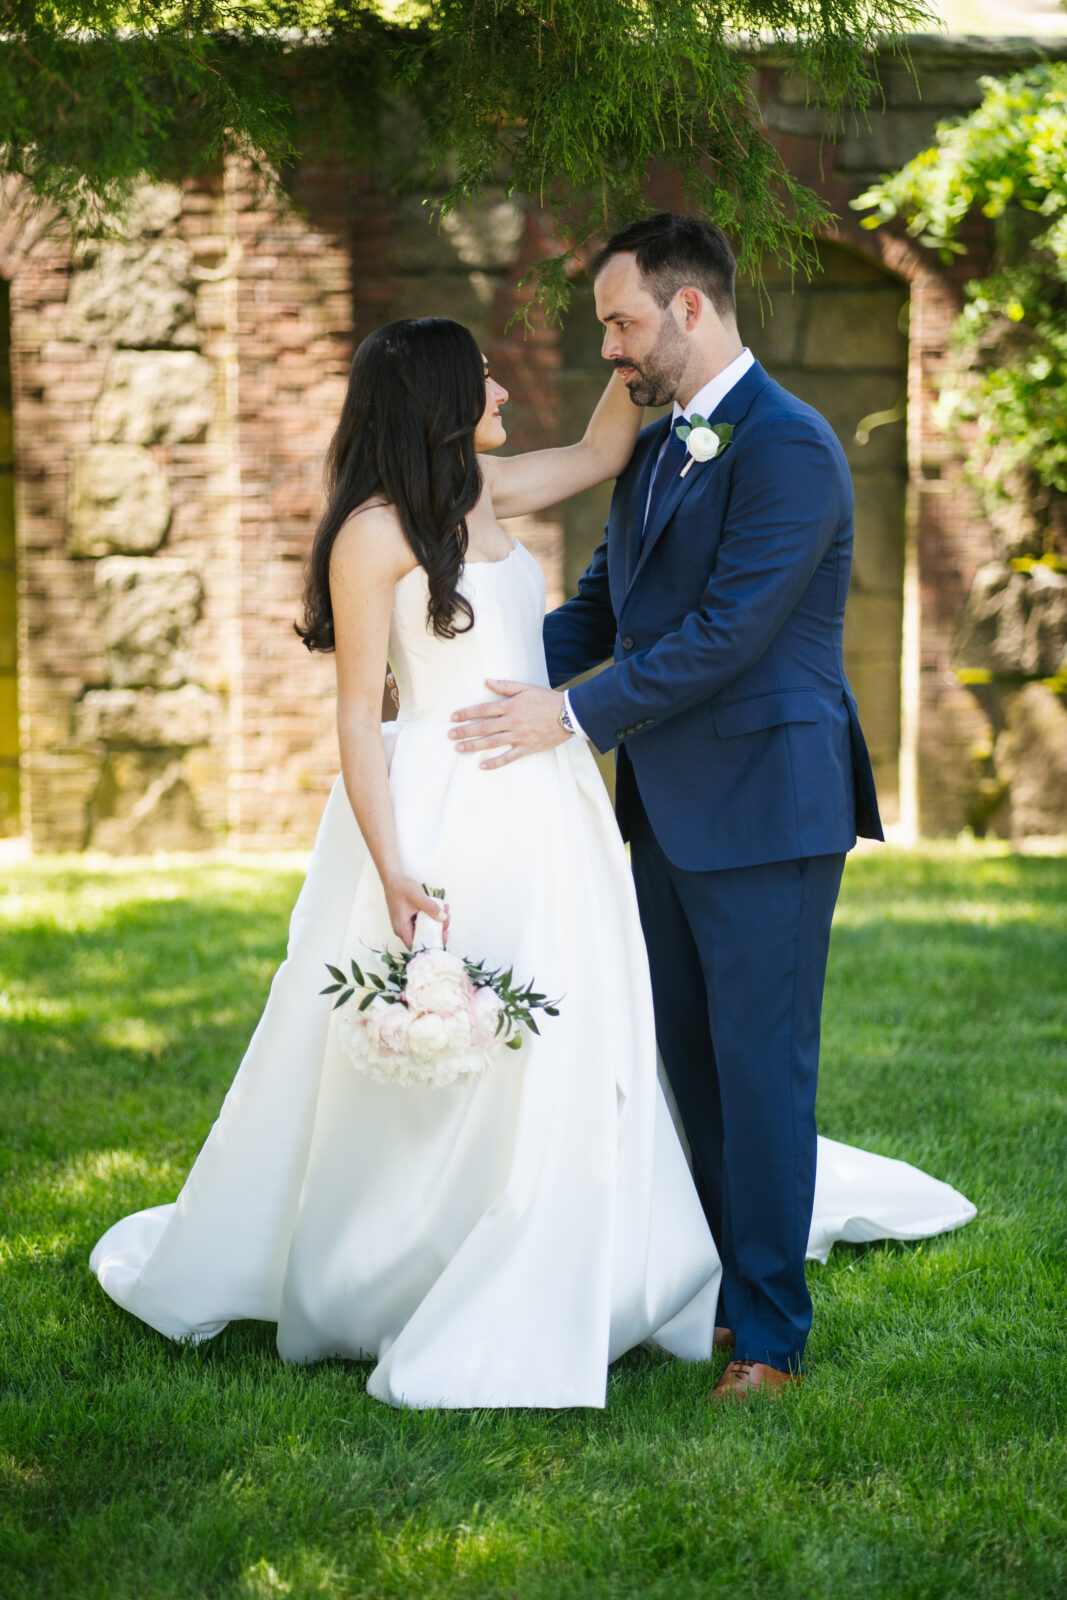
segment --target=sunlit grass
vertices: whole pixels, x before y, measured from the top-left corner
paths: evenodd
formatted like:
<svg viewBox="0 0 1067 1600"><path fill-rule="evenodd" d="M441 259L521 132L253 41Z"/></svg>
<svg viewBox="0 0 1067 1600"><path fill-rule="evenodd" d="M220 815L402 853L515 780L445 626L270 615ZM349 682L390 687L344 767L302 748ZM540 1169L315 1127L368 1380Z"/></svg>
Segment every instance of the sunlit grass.
<svg viewBox="0 0 1067 1600"><path fill-rule="evenodd" d="M915 1162L960 1187L980 1208L970 1228L920 1245L838 1249L810 1275L816 1314L806 1387L780 1404L716 1413L703 1400L719 1366L687 1366L652 1351L633 1352L613 1368L605 1412L401 1413L367 1399L364 1367L336 1361L305 1369L282 1366L268 1325L240 1324L198 1349L170 1344L108 1302L86 1269L91 1244L117 1215L173 1197L219 1107L285 945L287 917L302 876L295 859L125 862L56 858L14 865L0 888L0 1257L0 1591L6 1600L203 1600L214 1596L564 1600L764 1599L1055 1600L1067 1593L1067 1454L1063 1374L1067 1364L1067 861L971 846L967 851L873 852L850 861L835 929L825 1013L820 1119L824 1133Z"/></svg>

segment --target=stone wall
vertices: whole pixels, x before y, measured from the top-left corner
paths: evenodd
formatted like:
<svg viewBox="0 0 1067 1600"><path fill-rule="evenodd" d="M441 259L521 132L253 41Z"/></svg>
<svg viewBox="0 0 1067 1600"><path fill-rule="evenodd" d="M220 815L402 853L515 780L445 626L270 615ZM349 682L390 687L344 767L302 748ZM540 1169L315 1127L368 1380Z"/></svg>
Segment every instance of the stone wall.
<svg viewBox="0 0 1067 1600"><path fill-rule="evenodd" d="M266 204L239 166L230 172L140 191L121 239L94 245L73 258L61 239L10 203L0 247L0 270L11 282L21 592L24 822L37 848L201 849L215 842L304 843L334 765L330 665L309 659L292 633L309 533L317 514L322 452L340 400L352 345L347 220L338 223L343 245L310 228L285 204Z"/></svg>
<svg viewBox="0 0 1067 1600"><path fill-rule="evenodd" d="M15 554L13 426L10 360L10 314L9 293L6 283L0 282L0 838L17 833L20 827L19 800L19 741L17 662L17 580Z"/></svg>
<svg viewBox="0 0 1067 1600"><path fill-rule="evenodd" d="M525 267L553 248L545 215L500 193L438 227L418 196L387 195L325 153L296 170L291 200L265 197L242 166L142 191L123 235L78 253L10 188L0 200L0 279L9 285L19 599L18 641L22 824L37 848L203 848L217 841L264 848L309 844L337 763L332 660L306 654L292 630L321 496L322 456L340 407L353 347L366 331L397 315L452 314L472 327L509 393L509 449L532 448L578 437L606 378L589 285L579 282L565 330L507 331ZM1067 830L1061 735L1063 702L1047 684L1022 682L1017 665L1028 650L1045 678L1061 642L1062 585L1050 566L1035 572L1031 545L1010 546L961 479L958 452L937 429L932 411L965 276L985 257L981 226L967 258L947 268L898 232L864 232L847 204L876 176L929 143L937 118L978 102L978 73L1018 66L1027 53L921 41L912 50L922 90L896 65L885 68L886 110L836 134L806 101L804 85L765 57L757 75L765 116L789 163L840 212L839 232L822 242L822 274L792 289L766 264L774 315L763 318L750 286L740 294L742 334L774 375L829 416L847 451L857 487L856 558L846 626L847 669L857 691L886 811L908 832L954 833L967 824L1021 833ZM0 830L15 825L15 647L10 452L5 456L5 363L0 342ZM598 491L514 527L542 561L551 605L572 588L603 528L608 491ZM977 682L1016 640L1015 681Z"/></svg>

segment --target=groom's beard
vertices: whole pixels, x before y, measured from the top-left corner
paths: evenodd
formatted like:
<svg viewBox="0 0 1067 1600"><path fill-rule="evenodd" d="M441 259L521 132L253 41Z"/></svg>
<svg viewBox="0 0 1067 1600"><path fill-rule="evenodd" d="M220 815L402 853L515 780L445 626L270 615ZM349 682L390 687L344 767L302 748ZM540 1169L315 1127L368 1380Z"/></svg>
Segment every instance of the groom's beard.
<svg viewBox="0 0 1067 1600"><path fill-rule="evenodd" d="M640 406L663 406L673 402L682 379L688 355L687 340L667 308L663 313L657 338L648 352L638 360L621 360L613 364L619 367L631 367L637 376L627 384L633 404Z"/></svg>

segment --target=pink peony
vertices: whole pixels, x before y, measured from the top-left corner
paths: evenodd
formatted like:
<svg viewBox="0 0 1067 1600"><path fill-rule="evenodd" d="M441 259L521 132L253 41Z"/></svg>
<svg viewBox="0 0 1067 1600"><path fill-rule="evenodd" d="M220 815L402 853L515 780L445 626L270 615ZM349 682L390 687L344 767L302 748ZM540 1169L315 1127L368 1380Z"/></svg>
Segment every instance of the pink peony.
<svg viewBox="0 0 1067 1600"><path fill-rule="evenodd" d="M497 1036L497 1028L502 1009L502 1003L491 987L483 986L475 990L469 1005L469 1010L472 1045L477 1048L484 1048L507 1036L502 1030L501 1035Z"/></svg>
<svg viewBox="0 0 1067 1600"><path fill-rule="evenodd" d="M366 1030L369 1041L381 1053L387 1055L403 1055L408 1052L411 1015L402 1004L393 1004L372 1007L366 1018Z"/></svg>
<svg viewBox="0 0 1067 1600"><path fill-rule="evenodd" d="M419 1013L431 1012L443 1017L465 1016L473 989L461 959L443 950L427 950L416 954L408 964L405 983L405 998L410 1009Z"/></svg>

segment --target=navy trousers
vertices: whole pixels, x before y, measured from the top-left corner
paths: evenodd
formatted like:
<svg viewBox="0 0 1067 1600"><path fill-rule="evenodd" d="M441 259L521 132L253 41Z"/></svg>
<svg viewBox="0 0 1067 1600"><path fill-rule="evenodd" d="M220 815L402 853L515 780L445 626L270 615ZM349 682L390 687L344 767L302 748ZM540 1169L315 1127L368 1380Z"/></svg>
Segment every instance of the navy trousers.
<svg viewBox="0 0 1067 1600"><path fill-rule="evenodd" d="M632 866L649 957L659 1046L692 1151L696 1183L724 1269L717 1322L735 1333L735 1358L764 1362L782 1370L799 1370L812 1316L804 1265L813 1204L816 1160L815 1109L822 997L831 923L845 860L844 853L710 872L688 872L674 867L663 853L636 794L629 821Z"/></svg>

